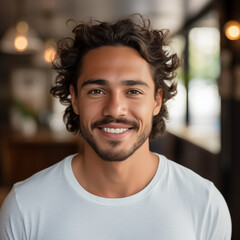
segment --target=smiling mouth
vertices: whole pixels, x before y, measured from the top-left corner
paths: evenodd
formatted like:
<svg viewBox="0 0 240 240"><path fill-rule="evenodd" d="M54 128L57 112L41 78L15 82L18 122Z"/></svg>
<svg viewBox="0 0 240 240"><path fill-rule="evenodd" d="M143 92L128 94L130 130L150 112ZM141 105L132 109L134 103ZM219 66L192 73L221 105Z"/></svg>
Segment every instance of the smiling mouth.
<svg viewBox="0 0 240 240"><path fill-rule="evenodd" d="M123 133L129 130L129 129L133 129L131 128L99 128L104 132L118 134Z"/></svg>
<svg viewBox="0 0 240 240"><path fill-rule="evenodd" d="M116 119L110 116L100 120L93 123L92 122L91 129L93 130L96 128L100 130L105 136L109 136L113 137L119 135L117 136L121 136L126 133L131 131L132 130L138 131L139 129L139 124L135 121L128 120L123 118L118 118Z"/></svg>

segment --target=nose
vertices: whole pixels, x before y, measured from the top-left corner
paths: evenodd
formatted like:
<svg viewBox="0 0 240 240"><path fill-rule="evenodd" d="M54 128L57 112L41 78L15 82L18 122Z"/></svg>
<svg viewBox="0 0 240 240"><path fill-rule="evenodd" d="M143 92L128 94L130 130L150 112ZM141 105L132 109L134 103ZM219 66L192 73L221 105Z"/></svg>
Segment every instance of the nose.
<svg viewBox="0 0 240 240"><path fill-rule="evenodd" d="M125 97L120 94L122 93L116 92L112 93L111 93L107 99L106 98L105 104L103 108L103 115L106 116L110 116L114 118L116 118L126 116L127 112L127 103L124 98Z"/></svg>

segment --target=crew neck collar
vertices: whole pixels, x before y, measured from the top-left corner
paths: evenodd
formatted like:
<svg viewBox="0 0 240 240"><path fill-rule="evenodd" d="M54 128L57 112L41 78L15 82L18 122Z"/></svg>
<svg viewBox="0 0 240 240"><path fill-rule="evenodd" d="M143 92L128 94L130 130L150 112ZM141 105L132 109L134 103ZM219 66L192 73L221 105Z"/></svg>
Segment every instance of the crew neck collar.
<svg viewBox="0 0 240 240"><path fill-rule="evenodd" d="M77 193L78 194L82 197L96 203L103 205L112 205L110 206L118 205L129 204L140 200L150 193L158 183L162 174L164 162L164 156L155 153L153 153L157 155L159 160L157 170L154 176L148 185L143 189L137 193L126 197L120 198L106 198L94 195L86 190L80 185L75 176L72 169L72 160L73 158L76 154L67 157L65 160L64 166L67 179Z"/></svg>

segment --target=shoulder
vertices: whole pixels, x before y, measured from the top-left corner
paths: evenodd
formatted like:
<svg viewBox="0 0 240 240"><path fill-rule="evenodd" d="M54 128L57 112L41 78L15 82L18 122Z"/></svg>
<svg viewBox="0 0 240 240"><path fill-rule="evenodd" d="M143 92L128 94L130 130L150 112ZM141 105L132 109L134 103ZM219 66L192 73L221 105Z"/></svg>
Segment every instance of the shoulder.
<svg viewBox="0 0 240 240"><path fill-rule="evenodd" d="M53 206L52 204L60 192L64 195L64 190L67 183L66 178L68 173L67 168L71 166L71 162L73 155L67 157L58 163L35 174L29 178L21 182L15 184L3 203L0 210L0 239L7 239L6 236L11 236L10 239L23 239L18 237L21 236L26 236L26 229L29 225L31 221L34 221L35 217L41 213L44 208L48 210ZM22 238L27 240L27 236Z"/></svg>
<svg viewBox="0 0 240 240"><path fill-rule="evenodd" d="M211 239L221 240L230 239L231 233L231 220L229 211L228 207L224 198L220 192L211 181L207 180L191 170L160 155L160 161L162 160L164 163L164 178L165 184L168 184L168 187L174 191L174 196L183 201L190 211L195 220L196 225L201 229L201 233L204 239Z"/></svg>
<svg viewBox="0 0 240 240"><path fill-rule="evenodd" d="M24 226L24 224L22 220L22 215L19 208L18 204L16 200L16 197L14 189L12 189L6 198L2 205L0 209L0 239L23 239L25 235ZM21 236L21 238L18 237Z"/></svg>
<svg viewBox="0 0 240 240"><path fill-rule="evenodd" d="M23 181L16 183L14 186L16 193L20 192L18 191L32 190L36 189L38 187L48 187L50 182L58 180L64 173L64 170L67 164L67 162L71 161L73 155L70 155L59 162L45 169L40 171Z"/></svg>
<svg viewBox="0 0 240 240"><path fill-rule="evenodd" d="M56 189L65 181L66 177L66 168L71 164L71 160L74 156L72 155L65 158L61 161L52 166L41 171L35 174L29 178L23 181L19 182L14 185L12 190L10 196L14 197L20 209L25 206L28 206L28 208L35 207L35 204L41 204L41 201L45 201L47 195L51 196L51 192L56 192ZM9 198L5 201L11 202Z"/></svg>
<svg viewBox="0 0 240 240"><path fill-rule="evenodd" d="M159 155L160 163L162 160L162 166L163 164L165 178L169 181L171 181L175 184L183 189L190 190L194 190L195 193L198 189L199 190L210 192L213 186L213 183L207 179L204 178L190 169L179 164L173 161L168 159L164 156L163 155Z"/></svg>
<svg viewBox="0 0 240 240"><path fill-rule="evenodd" d="M163 163L162 162L163 168L163 180L173 187L174 191L186 199L186 201L194 201L194 203L203 202L205 205L207 201L211 201L212 195L222 196L218 190L212 182L204 178L190 169L183 166L177 163L172 161L161 155L159 155L160 159Z"/></svg>

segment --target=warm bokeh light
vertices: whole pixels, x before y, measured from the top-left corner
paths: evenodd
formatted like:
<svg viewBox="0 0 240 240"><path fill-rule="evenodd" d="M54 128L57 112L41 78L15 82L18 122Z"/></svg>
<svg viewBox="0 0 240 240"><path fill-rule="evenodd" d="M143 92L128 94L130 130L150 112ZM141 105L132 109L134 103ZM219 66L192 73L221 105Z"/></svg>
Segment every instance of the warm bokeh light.
<svg viewBox="0 0 240 240"><path fill-rule="evenodd" d="M49 63L53 61L55 57L56 53L56 52L55 48L51 47L50 47L46 48L46 49L44 53L44 57L45 61Z"/></svg>
<svg viewBox="0 0 240 240"><path fill-rule="evenodd" d="M28 45L28 41L26 37L22 35L20 35L16 37L14 41L14 45L17 51L21 51L19 52L26 50L26 49Z"/></svg>
<svg viewBox="0 0 240 240"><path fill-rule="evenodd" d="M240 38L240 24L236 21L230 21L225 24L225 34L228 39L232 40L236 40Z"/></svg>

